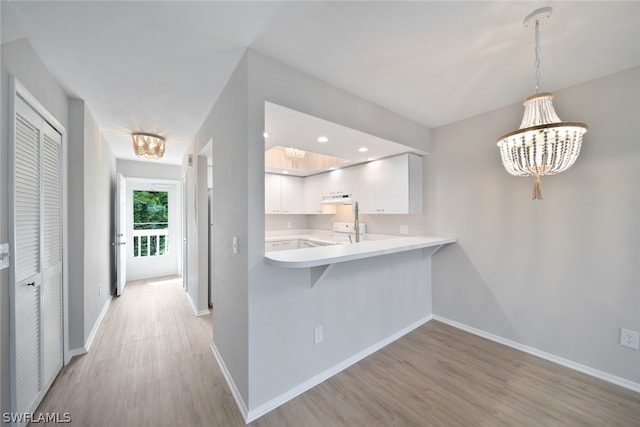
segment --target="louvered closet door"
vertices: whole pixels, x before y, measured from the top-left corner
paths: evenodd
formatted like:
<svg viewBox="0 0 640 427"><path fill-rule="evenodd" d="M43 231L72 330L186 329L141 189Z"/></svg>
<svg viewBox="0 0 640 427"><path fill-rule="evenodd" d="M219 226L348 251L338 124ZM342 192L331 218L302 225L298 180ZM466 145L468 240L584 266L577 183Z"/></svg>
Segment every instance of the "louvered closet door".
<svg viewBox="0 0 640 427"><path fill-rule="evenodd" d="M44 121L43 126L42 162L43 184L43 242L42 246L43 258L42 304L43 328L43 378L46 391L63 365L62 338L62 193L61 158L62 136L52 127Z"/></svg>
<svg viewBox="0 0 640 427"><path fill-rule="evenodd" d="M15 352L16 412L29 412L42 392L41 298L42 287L41 248L42 227L41 214L42 193L41 158L41 118L18 97L16 103L13 188L14 211L15 265L15 310L13 330L15 342Z"/></svg>

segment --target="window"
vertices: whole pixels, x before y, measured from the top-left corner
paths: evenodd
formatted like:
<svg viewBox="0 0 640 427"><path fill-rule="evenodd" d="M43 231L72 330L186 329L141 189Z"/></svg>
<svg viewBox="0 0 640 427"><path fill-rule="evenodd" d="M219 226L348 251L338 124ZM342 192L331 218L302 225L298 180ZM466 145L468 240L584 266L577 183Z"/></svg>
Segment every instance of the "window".
<svg viewBox="0 0 640 427"><path fill-rule="evenodd" d="M169 253L168 240L168 192L147 191L133 190L133 245L134 257L157 256L161 256Z"/></svg>

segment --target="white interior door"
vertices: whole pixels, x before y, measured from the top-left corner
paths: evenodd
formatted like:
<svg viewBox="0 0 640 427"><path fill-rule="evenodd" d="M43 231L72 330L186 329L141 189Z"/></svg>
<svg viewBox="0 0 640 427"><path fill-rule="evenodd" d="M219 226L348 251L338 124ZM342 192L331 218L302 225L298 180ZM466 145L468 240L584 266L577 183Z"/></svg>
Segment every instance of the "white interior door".
<svg viewBox="0 0 640 427"><path fill-rule="evenodd" d="M43 371L46 390L53 381L63 365L62 278L62 175L60 166L62 157L61 135L45 121L44 125L42 153L43 189L43 242L42 246L43 260L42 302L43 330Z"/></svg>
<svg viewBox="0 0 640 427"><path fill-rule="evenodd" d="M183 287L187 292L188 288L188 272L187 239L187 233L188 229L187 222L187 211L188 213L187 204L187 178L185 173L182 179L182 205L183 213L181 221L182 225L182 237L183 241L182 256L182 269Z"/></svg>
<svg viewBox="0 0 640 427"><path fill-rule="evenodd" d="M122 174L118 174L117 178L116 205L116 238L115 238L117 278L116 289L116 295L120 297L126 284L126 267L127 263L126 244L126 228L127 224L126 217L127 212L126 205L127 194L126 193L126 180Z"/></svg>
<svg viewBox="0 0 640 427"><path fill-rule="evenodd" d="M10 267L10 395L11 413L29 413L34 411L62 367L63 361L63 280L62 257L63 234L62 135L63 129L18 82L11 80L16 88L12 113L14 121L11 128L10 219L10 241L15 253L14 260Z"/></svg>
<svg viewBox="0 0 640 427"><path fill-rule="evenodd" d="M41 118L20 98L16 97L13 188L13 220L15 257L13 271L14 295L12 331L10 335L15 341L13 348L12 370L15 391L12 395L12 402L16 412L28 412L37 404L37 400L42 390L41 313L41 286L42 282L41 255L41 173L40 160Z"/></svg>

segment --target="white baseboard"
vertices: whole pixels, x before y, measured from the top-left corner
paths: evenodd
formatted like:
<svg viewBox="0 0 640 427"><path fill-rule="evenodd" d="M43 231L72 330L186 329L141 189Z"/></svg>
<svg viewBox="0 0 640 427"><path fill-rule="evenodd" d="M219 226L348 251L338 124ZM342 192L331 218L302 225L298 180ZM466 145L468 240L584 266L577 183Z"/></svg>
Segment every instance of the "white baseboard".
<svg viewBox="0 0 640 427"><path fill-rule="evenodd" d="M433 319L470 333L510 347L541 358L603 380L640 393L640 384L572 361L505 338L438 315L432 315Z"/></svg>
<svg viewBox="0 0 640 427"><path fill-rule="evenodd" d="M247 406L239 392L232 378L230 373L227 368L222 357L216 347L213 341L210 347L215 358L231 391L237 406L240 411L243 418L247 424L251 421L248 421L248 413Z"/></svg>
<svg viewBox="0 0 640 427"><path fill-rule="evenodd" d="M71 348L67 354L67 358L64 364L69 363L69 362L73 357L82 355L87 353L88 352L86 348L82 347L80 348L72 349Z"/></svg>
<svg viewBox="0 0 640 427"><path fill-rule="evenodd" d="M245 417L245 422L249 423L287 402L326 380L377 351L431 320L433 316L429 315L408 326L386 338L357 353L344 361L318 374L288 391L249 411Z"/></svg>
<svg viewBox="0 0 640 427"><path fill-rule="evenodd" d="M199 310L194 302L188 292L185 291L188 300L191 306L193 311L196 316L202 316L210 313L209 309Z"/></svg>
<svg viewBox="0 0 640 427"><path fill-rule="evenodd" d="M94 338L108 310L108 308L113 298L114 297L109 297L105 303L86 341L84 346L85 352L89 351Z"/></svg>

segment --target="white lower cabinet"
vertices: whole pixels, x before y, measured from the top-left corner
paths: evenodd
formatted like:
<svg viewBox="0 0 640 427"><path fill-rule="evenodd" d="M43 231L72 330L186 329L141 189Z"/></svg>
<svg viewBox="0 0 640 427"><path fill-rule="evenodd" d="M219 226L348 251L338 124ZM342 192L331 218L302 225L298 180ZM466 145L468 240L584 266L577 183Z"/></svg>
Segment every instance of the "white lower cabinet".
<svg viewBox="0 0 640 427"><path fill-rule="evenodd" d="M294 249L300 249L300 241L297 239L293 239L291 240L278 241L268 242L265 243L265 252Z"/></svg>

